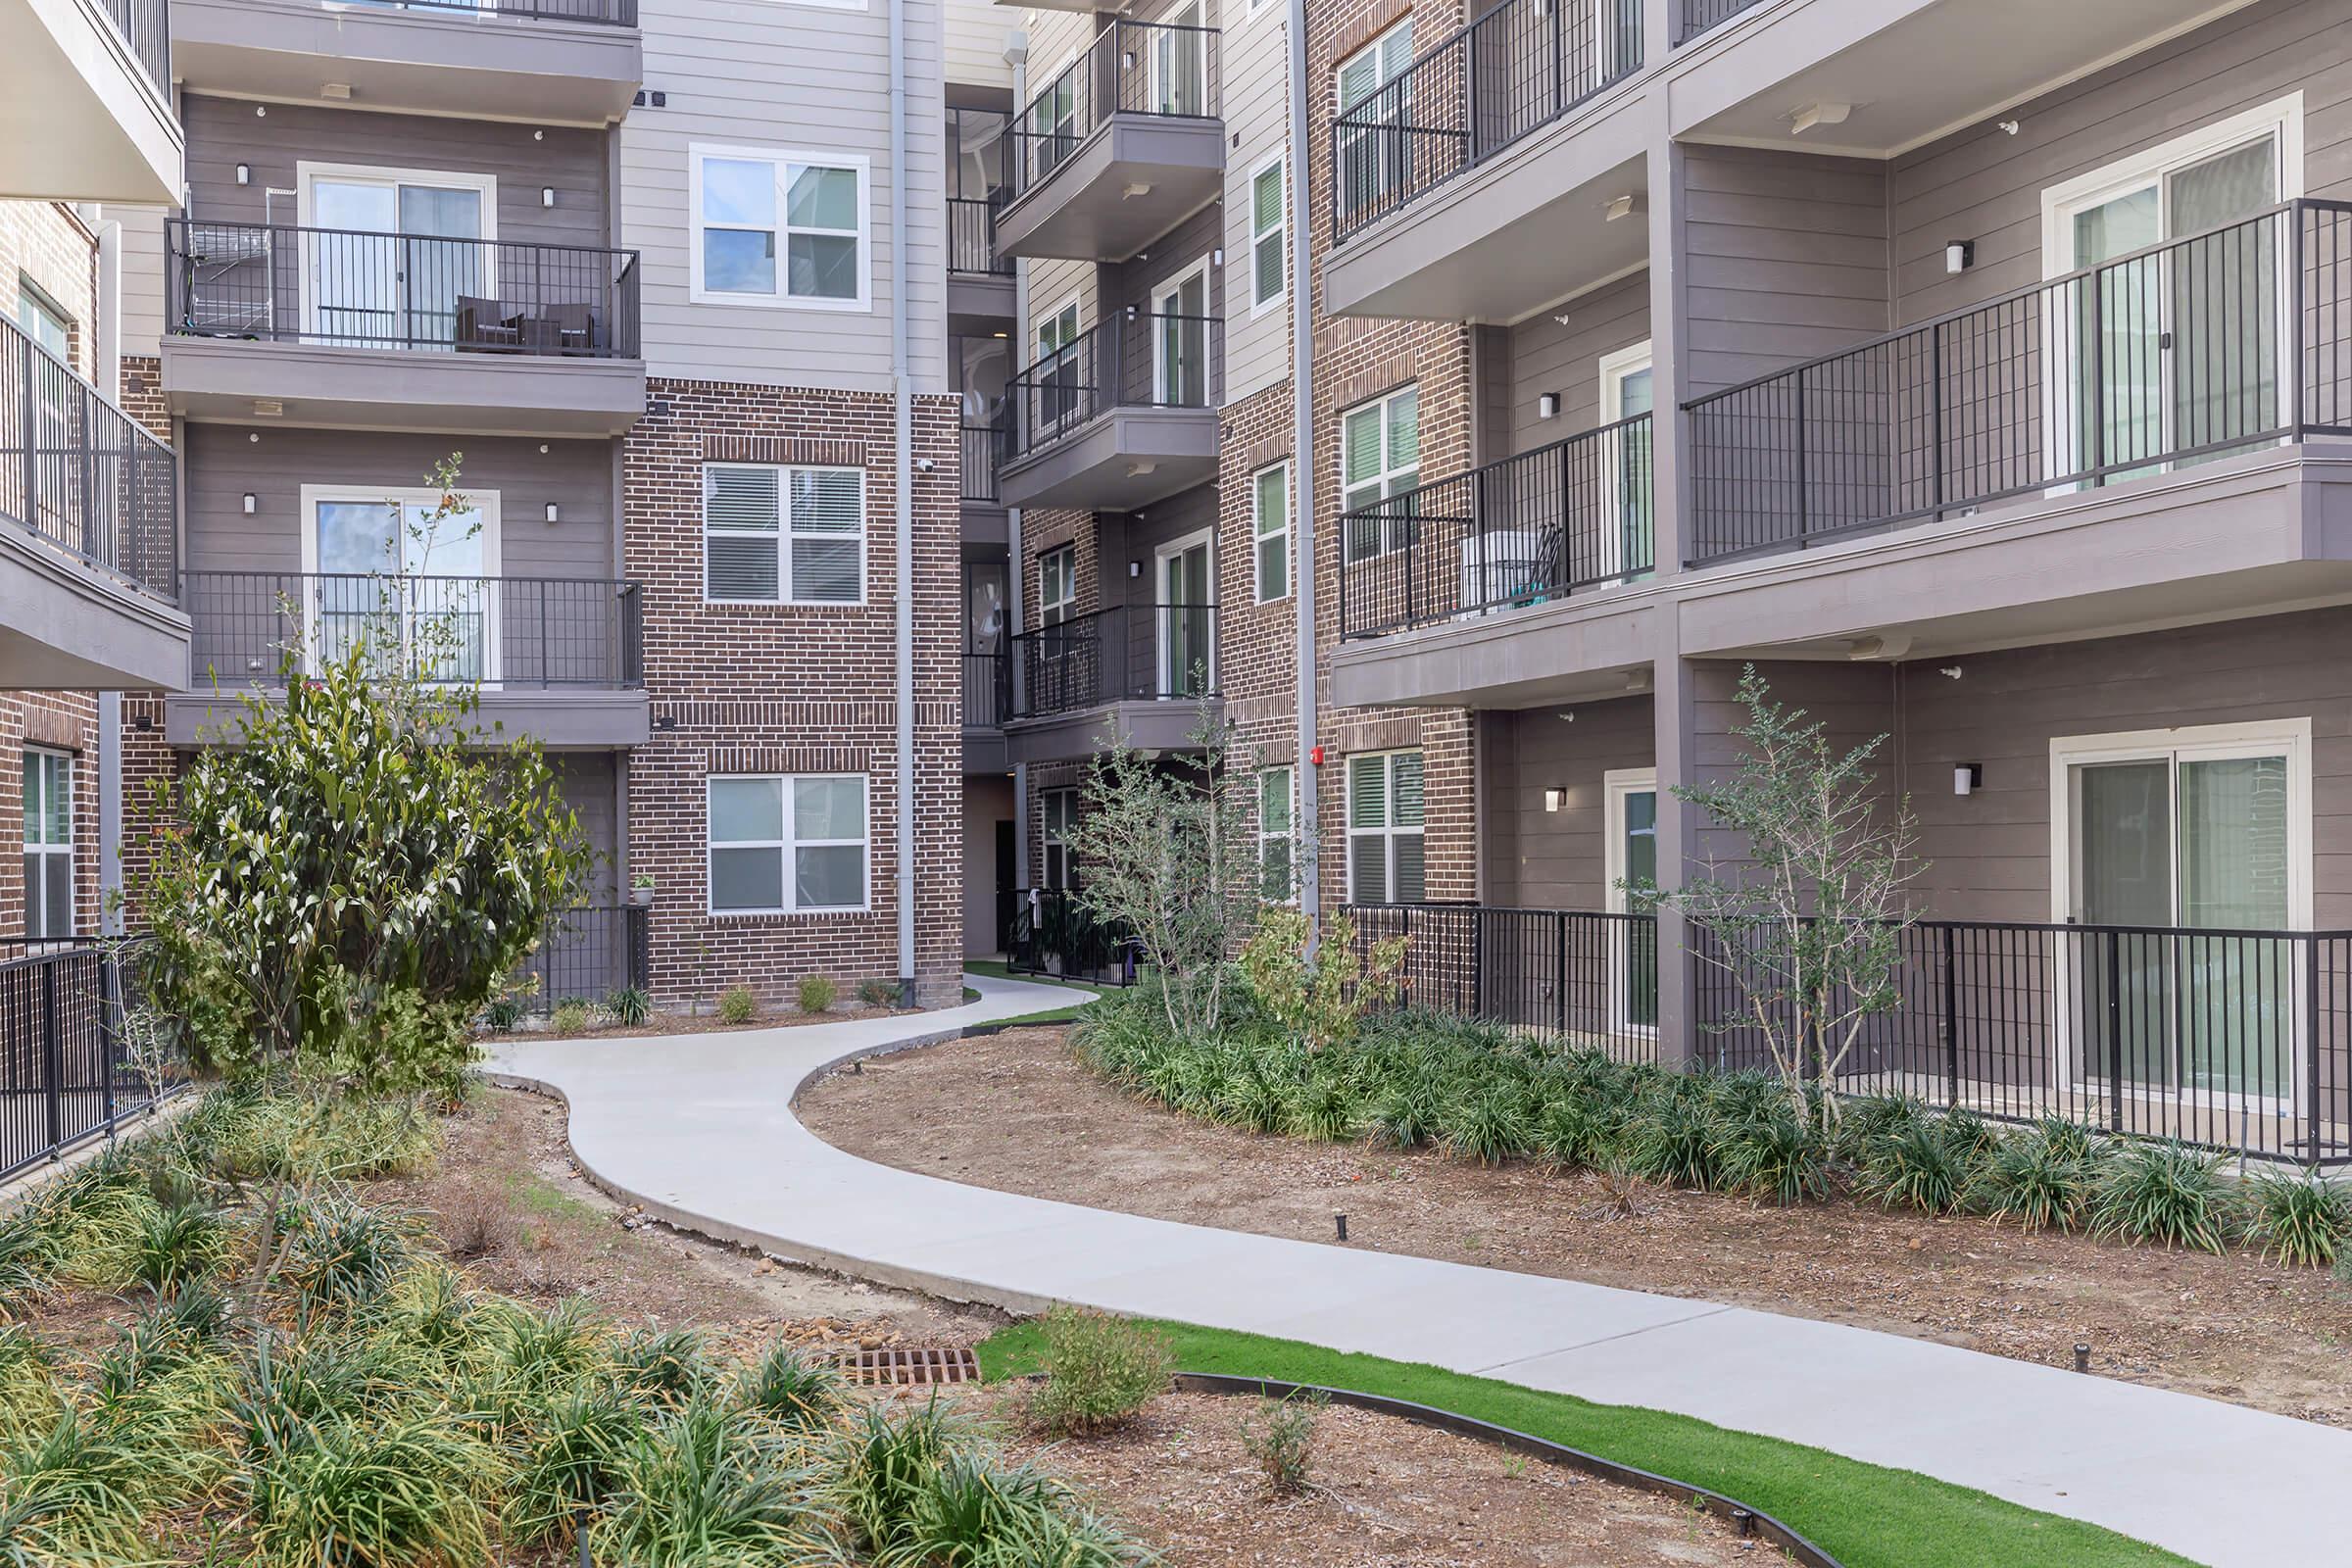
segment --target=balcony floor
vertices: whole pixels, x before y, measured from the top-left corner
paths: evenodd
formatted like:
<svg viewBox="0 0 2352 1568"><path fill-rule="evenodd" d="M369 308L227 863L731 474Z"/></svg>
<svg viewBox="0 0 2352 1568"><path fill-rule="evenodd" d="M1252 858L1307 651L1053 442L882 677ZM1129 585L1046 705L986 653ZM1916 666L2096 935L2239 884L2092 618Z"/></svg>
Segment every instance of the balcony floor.
<svg viewBox="0 0 2352 1568"><path fill-rule="evenodd" d="M166 335L162 340L162 382L172 414L188 419L247 423L263 418L286 424L328 428L402 429L488 435L608 437L625 433L644 413L646 376L643 361L340 347L248 339ZM279 406L273 414L256 407L270 402Z"/></svg>

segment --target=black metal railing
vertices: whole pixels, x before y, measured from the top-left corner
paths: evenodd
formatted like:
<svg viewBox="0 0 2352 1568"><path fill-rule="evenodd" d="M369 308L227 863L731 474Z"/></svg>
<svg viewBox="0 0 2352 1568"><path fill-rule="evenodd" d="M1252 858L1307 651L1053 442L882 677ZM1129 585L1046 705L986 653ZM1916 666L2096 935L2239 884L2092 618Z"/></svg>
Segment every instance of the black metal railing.
<svg viewBox="0 0 2352 1568"><path fill-rule="evenodd" d="M2352 1163L2352 933L1927 920L1902 929L1891 975L1898 1005L1871 1018L1837 1071L1835 1088L1849 1095L1908 1095L1934 1104L2014 1121L2051 1113L2126 1136L2171 1139L2255 1157L2323 1164ZM1699 927L1692 939L1699 1059L1720 1068L1774 1068L1765 1018L1785 1032L1793 1007L1786 973L1738 953L1726 939Z"/></svg>
<svg viewBox="0 0 2352 1568"><path fill-rule="evenodd" d="M142 1059L132 1036L132 1014L139 993L140 944L112 945L84 939L62 942L0 941L0 1182L115 1130L178 1090L184 1079L176 1059Z"/></svg>
<svg viewBox="0 0 2352 1568"><path fill-rule="evenodd" d="M1643 414L1366 505L1341 516L1340 620L1343 638L1368 638L1451 618L1549 602L1579 590L1637 577L1654 569L1651 416Z"/></svg>
<svg viewBox="0 0 2352 1568"><path fill-rule="evenodd" d="M1042 357L1007 381L1002 452L1004 463L1015 462L1119 407L1210 408L1221 387L1222 342L1213 318L1133 310L1097 324L1057 350Z"/></svg>
<svg viewBox="0 0 2352 1568"><path fill-rule="evenodd" d="M650 990L650 907L639 903L611 906L580 906L560 910L548 923L537 948L510 979L536 978L537 984L526 989L526 1005L545 1015L566 1000L598 1004L621 989Z"/></svg>
<svg viewBox="0 0 2352 1568"><path fill-rule="evenodd" d="M169 105L171 98L171 55L168 0L101 0L102 5L149 80Z"/></svg>
<svg viewBox="0 0 2352 1568"><path fill-rule="evenodd" d="M170 220L167 313L171 331L181 335L270 340L328 346L567 358L635 358L639 352L639 274L634 251L269 224Z"/></svg>
<svg viewBox="0 0 2352 1568"><path fill-rule="evenodd" d="M637 582L599 579L247 571L188 572L186 606L192 624L191 666L201 680L272 686L280 680L283 652L293 650L298 669L314 670L365 640L371 659L395 659L403 649L430 678L510 688L631 689L643 684L643 595Z"/></svg>
<svg viewBox="0 0 2352 1568"><path fill-rule="evenodd" d="M1762 4L1766 0L1681 0L1675 42L1679 45L1690 42L1738 16Z"/></svg>
<svg viewBox="0 0 2352 1568"><path fill-rule="evenodd" d="M1127 986L1136 983L1139 956L1133 940L1100 920L1071 891L1058 889L1018 889L1000 895L999 928L1007 934L1007 968L1013 972L1049 975L1112 986Z"/></svg>
<svg viewBox="0 0 2352 1568"><path fill-rule="evenodd" d="M1220 31L1214 27L1123 20L1114 18L1083 52L1034 95L1008 128L1007 200L1016 201L1070 160L1084 143L1120 114L1200 119L1218 116L1221 89Z"/></svg>
<svg viewBox="0 0 2352 1568"><path fill-rule="evenodd" d="M1618 1061L1653 1060L1658 1010L1657 922L1651 914L1492 907L1471 904L1348 905L1359 955L1368 955L1374 943L1399 936L1406 940L1397 1004L1511 1025L1600 1050Z"/></svg>
<svg viewBox="0 0 2352 1568"><path fill-rule="evenodd" d="M1998 500L2116 484L2279 440L2352 433L2352 204L2300 199L2236 222L2110 260L1689 403L1687 469L1695 513L1688 564L1791 548L1864 529L1947 514Z"/></svg>
<svg viewBox="0 0 2352 1568"><path fill-rule="evenodd" d="M1012 275L1015 267L1011 259L997 256L995 233L995 203L983 198L949 197L948 202L949 229L949 271L976 275Z"/></svg>
<svg viewBox="0 0 2352 1568"><path fill-rule="evenodd" d="M998 468L1004 437L1003 427L999 423L975 422L967 418L960 427L960 493L962 501L994 504L999 500Z"/></svg>
<svg viewBox="0 0 2352 1568"><path fill-rule="evenodd" d="M1331 149L1332 222L1335 245L1508 149L1521 138L1638 71L1642 61L1642 0L1566 4L1553 0L1504 0L1495 8L1424 50L1397 75L1346 105L1333 122Z"/></svg>
<svg viewBox="0 0 2352 1568"><path fill-rule="evenodd" d="M977 653L967 651L962 657L962 728L968 730L994 729L1002 726L1009 711L1010 696L1009 661L1004 652Z"/></svg>
<svg viewBox="0 0 2352 1568"><path fill-rule="evenodd" d="M158 598L172 600L178 596L177 475L175 454L11 320L0 319L0 523L21 527Z"/></svg>
<svg viewBox="0 0 2352 1568"><path fill-rule="evenodd" d="M638 0L370 0L387 8L493 16L530 21L559 21L630 28L639 26Z"/></svg>
<svg viewBox="0 0 2352 1568"><path fill-rule="evenodd" d="M1212 605L1119 605L1022 633L1011 639L1011 718L1028 718L1080 710L1121 701L1196 701L1215 696L1218 688L1217 609Z"/></svg>

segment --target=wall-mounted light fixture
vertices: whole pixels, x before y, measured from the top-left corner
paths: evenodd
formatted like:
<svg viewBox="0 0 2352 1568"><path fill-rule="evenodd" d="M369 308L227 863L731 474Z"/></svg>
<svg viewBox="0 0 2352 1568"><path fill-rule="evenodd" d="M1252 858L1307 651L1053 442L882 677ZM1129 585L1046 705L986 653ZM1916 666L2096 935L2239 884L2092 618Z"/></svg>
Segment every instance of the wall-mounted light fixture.
<svg viewBox="0 0 2352 1568"><path fill-rule="evenodd" d="M253 492L243 492L242 497L242 512L249 516L257 512L257 495Z"/></svg>
<svg viewBox="0 0 2352 1568"><path fill-rule="evenodd" d="M1974 265L1974 240L1948 240L1943 248L1945 270L1948 274L1959 274Z"/></svg>
<svg viewBox="0 0 2352 1568"><path fill-rule="evenodd" d="M552 209L556 204L556 193L553 186L542 187L541 194L542 207Z"/></svg>
<svg viewBox="0 0 2352 1568"><path fill-rule="evenodd" d="M250 164L240 163L235 166L234 175L236 184L240 186L250 185L251 173Z"/></svg>
<svg viewBox="0 0 2352 1568"><path fill-rule="evenodd" d="M1539 395L1538 406L1539 418L1550 419L1558 416L1561 405L1561 394L1554 392L1545 392Z"/></svg>
<svg viewBox="0 0 2352 1568"><path fill-rule="evenodd" d="M1566 793L1565 788L1555 786L1544 788L1544 808L1548 813L1557 813L1563 808Z"/></svg>
<svg viewBox="0 0 2352 1568"><path fill-rule="evenodd" d="M1143 569L1143 564L1139 561L1131 560L1128 565L1128 574L1131 579L1136 579L1141 577Z"/></svg>
<svg viewBox="0 0 2352 1568"><path fill-rule="evenodd" d="M1225 255L1224 250L1220 247L1212 251L1212 266L1220 270L1225 264Z"/></svg>
<svg viewBox="0 0 2352 1568"><path fill-rule="evenodd" d="M1958 763L1954 769L1954 794L1965 798L1983 787L1984 775L1983 764L1974 762Z"/></svg>
<svg viewBox="0 0 2352 1568"><path fill-rule="evenodd" d="M551 501L545 504L545 520L549 523L557 523L560 519L559 504Z"/></svg>

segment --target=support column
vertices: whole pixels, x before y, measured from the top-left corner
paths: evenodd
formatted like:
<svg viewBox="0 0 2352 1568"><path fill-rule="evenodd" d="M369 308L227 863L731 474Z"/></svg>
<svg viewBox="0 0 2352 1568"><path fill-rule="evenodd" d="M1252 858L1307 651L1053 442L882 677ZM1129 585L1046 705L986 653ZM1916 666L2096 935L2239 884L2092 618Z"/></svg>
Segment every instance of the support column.
<svg viewBox="0 0 2352 1568"><path fill-rule="evenodd" d="M1694 665L1663 649L1653 664L1653 738L1657 782L1656 849L1659 884L1669 892L1681 888L1697 847L1699 813L1673 791L1695 780L1696 683ZM1655 1043L1657 1063L1669 1070L1686 1070L1698 1056L1702 1047L1694 1011L1696 976L1686 938L1686 921L1671 906L1658 910L1658 1021Z"/></svg>

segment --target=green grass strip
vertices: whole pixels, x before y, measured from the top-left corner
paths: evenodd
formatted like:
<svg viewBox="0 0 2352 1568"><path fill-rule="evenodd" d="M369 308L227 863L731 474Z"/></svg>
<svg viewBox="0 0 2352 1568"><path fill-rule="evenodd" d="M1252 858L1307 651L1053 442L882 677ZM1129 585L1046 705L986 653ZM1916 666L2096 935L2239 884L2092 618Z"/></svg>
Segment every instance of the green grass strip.
<svg viewBox="0 0 2352 1568"><path fill-rule="evenodd" d="M1157 1321L1181 1369L1341 1388L1404 1399L1487 1421L1725 1494L1779 1518L1852 1568L2099 1568L2120 1565L2194 1568L2186 1559L2089 1524L2043 1513L1915 1473L1872 1465L1778 1439L1727 1430L1692 1418L1638 1407L1606 1405L1429 1366L1327 1349L1309 1344ZM1005 1327L977 1348L984 1376L993 1381L1041 1369L1043 1331L1031 1321Z"/></svg>
<svg viewBox="0 0 2352 1568"><path fill-rule="evenodd" d="M1014 974L1003 960L967 959L963 966L966 971L1030 984L1057 987L1096 996L1102 994L1102 988L1074 981L1067 981L1042 975ZM1020 1026L1064 1023L1074 1020L1084 1008L1082 1004L991 1022L991 1029L1003 1029Z"/></svg>

